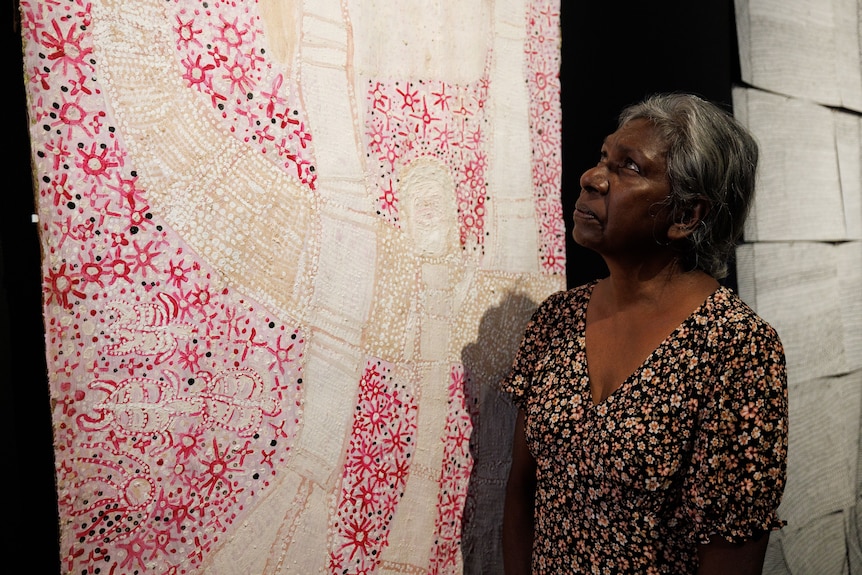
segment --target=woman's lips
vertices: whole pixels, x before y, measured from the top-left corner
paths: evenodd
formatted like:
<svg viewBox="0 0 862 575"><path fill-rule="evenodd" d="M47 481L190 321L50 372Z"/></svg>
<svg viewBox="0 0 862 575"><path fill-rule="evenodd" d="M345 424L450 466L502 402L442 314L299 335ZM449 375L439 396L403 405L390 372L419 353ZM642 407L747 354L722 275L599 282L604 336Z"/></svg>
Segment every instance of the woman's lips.
<svg viewBox="0 0 862 575"><path fill-rule="evenodd" d="M597 220L596 214L590 210L582 206L576 204L574 213L574 217L582 219Z"/></svg>

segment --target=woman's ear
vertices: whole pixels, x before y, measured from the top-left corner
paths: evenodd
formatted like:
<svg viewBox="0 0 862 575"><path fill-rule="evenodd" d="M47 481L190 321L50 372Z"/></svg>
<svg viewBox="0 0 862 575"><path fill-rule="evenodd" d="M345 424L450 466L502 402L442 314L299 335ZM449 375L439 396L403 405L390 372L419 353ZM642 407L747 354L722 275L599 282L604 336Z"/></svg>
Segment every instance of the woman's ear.
<svg viewBox="0 0 862 575"><path fill-rule="evenodd" d="M668 240L673 241L682 240L690 236L697 228L702 223L708 212L710 207L709 201L704 197L698 197L682 212L682 216L678 221L673 223L668 231Z"/></svg>

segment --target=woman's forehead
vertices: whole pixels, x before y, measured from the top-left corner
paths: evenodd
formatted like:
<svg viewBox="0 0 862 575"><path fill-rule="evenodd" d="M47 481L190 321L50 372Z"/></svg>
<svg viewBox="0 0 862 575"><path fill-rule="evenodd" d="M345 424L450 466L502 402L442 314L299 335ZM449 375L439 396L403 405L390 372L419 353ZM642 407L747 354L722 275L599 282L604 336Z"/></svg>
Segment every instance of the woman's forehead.
<svg viewBox="0 0 862 575"><path fill-rule="evenodd" d="M611 148L621 152L636 153L655 159L664 158L667 154L669 146L663 137L660 129L651 121L645 118L636 118L625 123L614 132L606 137L604 141L604 147Z"/></svg>

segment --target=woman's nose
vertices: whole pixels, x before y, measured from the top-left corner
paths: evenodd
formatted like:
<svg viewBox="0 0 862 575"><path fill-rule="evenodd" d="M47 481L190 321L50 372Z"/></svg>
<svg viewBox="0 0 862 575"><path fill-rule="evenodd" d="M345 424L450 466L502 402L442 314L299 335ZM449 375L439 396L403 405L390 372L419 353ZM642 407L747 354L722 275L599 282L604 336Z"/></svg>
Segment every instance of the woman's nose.
<svg viewBox="0 0 862 575"><path fill-rule="evenodd" d="M604 194L608 192L608 181L606 169L602 165L597 165L585 171L580 178L580 185L583 190Z"/></svg>

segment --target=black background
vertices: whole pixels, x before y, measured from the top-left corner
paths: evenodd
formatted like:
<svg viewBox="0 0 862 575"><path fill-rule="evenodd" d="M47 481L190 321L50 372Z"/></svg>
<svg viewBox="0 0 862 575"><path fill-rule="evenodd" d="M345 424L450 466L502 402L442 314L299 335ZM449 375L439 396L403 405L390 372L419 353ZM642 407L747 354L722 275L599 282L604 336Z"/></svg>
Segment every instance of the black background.
<svg viewBox="0 0 862 575"><path fill-rule="evenodd" d="M570 287L604 275L606 269L599 258L571 242L571 212L579 191L578 176L596 162L603 137L614 130L618 110L653 92L688 91L730 107L731 85L740 83L732 0L617 2L562 0L562 9L563 203L567 234L567 280ZM10 181L0 209L0 376L3 390L2 405L3 437L11 438L3 464L7 500L5 558L19 557L20 572L47 574L60 572L50 401L47 382L41 304L40 251L36 225L31 222L34 206L17 0L12 2L7 11L7 64L6 169ZM734 284L733 275L725 283Z"/></svg>

